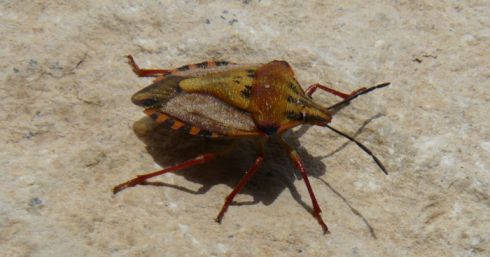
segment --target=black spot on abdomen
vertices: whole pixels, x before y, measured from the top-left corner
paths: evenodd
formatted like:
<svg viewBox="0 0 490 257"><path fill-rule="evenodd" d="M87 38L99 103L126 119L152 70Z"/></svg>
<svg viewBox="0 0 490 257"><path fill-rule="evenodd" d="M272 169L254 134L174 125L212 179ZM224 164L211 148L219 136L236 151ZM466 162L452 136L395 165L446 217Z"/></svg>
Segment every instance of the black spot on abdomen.
<svg viewBox="0 0 490 257"><path fill-rule="evenodd" d="M217 61L216 64L216 66L227 66L229 63L230 62L224 61Z"/></svg>
<svg viewBox="0 0 490 257"><path fill-rule="evenodd" d="M195 65L199 68L202 68L203 69L208 67L208 62L203 62Z"/></svg>
<svg viewBox="0 0 490 257"><path fill-rule="evenodd" d="M186 66L179 67L178 70L181 71L186 71L190 69L188 65L184 65Z"/></svg>

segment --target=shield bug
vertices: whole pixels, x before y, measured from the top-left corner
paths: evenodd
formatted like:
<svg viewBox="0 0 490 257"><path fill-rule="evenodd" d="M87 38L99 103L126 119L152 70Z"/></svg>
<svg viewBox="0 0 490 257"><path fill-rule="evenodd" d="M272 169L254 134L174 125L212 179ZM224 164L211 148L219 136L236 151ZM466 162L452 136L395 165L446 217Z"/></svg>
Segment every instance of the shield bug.
<svg viewBox="0 0 490 257"><path fill-rule="evenodd" d="M328 125L335 114L359 96L391 84L385 83L367 88L361 88L348 94L320 84L311 85L304 91L295 78L292 68L286 61L274 61L264 64L239 64L223 61L210 61L183 66L174 70L160 69L140 69L131 56L127 56L128 62L139 77L156 77L153 83L132 96L132 102L144 108L144 112L157 123L178 130L184 131L192 135L213 138L223 137L230 138L256 138L258 153L254 163L246 172L238 184L226 198L215 221L220 222L236 194L240 192L262 163L264 159L264 141L274 136L280 142L299 171L306 185L313 207L313 215L321 226L324 232L328 232L328 228L321 216L321 211L310 183L306 171L298 153L281 137L286 130L304 124L316 125L326 127L357 144L361 149L371 156L383 172L387 174L386 169L376 156L365 146L350 136ZM154 172L142 175L114 187L114 194L124 189L145 183L150 178L210 161L229 152L229 148L224 151L205 153L183 163ZM312 95L319 89L342 98L338 103L325 107L313 101Z"/></svg>

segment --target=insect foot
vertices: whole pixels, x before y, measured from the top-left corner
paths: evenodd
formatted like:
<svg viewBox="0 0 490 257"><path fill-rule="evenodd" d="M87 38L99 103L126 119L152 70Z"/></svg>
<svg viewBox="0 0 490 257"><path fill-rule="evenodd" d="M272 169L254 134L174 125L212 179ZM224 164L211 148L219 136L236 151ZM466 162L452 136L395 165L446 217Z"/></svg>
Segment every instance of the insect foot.
<svg viewBox="0 0 490 257"><path fill-rule="evenodd" d="M147 179L143 176L137 176L137 177L124 183L118 185L113 188L113 194L116 194L121 191L129 187L133 187L139 184L143 184L146 180Z"/></svg>
<svg viewBox="0 0 490 257"><path fill-rule="evenodd" d="M324 234L330 233L328 227L324 221L323 220L320 214L321 213L317 213L313 214L316 218L318 222L322 228Z"/></svg>

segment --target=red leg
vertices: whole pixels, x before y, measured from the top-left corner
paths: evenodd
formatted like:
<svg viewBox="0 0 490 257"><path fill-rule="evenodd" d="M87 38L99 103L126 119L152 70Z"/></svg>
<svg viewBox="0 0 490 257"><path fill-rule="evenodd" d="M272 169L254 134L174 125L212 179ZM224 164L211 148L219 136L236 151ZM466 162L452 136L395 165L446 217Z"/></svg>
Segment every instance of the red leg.
<svg viewBox="0 0 490 257"><path fill-rule="evenodd" d="M286 149L291 159L294 163L297 169L299 170L302 177L305 183L312 202L313 208L313 215L321 226L324 232L324 233L328 233L328 228L326 224L324 222L321 216L321 210L318 204L315 196L309 181L306 171L302 162L299 156L295 150L290 146L280 137L279 136L280 141Z"/></svg>
<svg viewBox="0 0 490 257"><path fill-rule="evenodd" d="M128 59L128 63L132 68L134 72L135 73L140 77L156 77L166 75L171 73L171 71L170 70L158 69L140 69L138 65L136 63L131 55L126 56Z"/></svg>
<svg viewBox="0 0 490 257"><path fill-rule="evenodd" d="M159 171L154 172L142 175L139 175L135 178L124 183L118 185L113 188L113 193L115 194L122 190L123 190L129 187L133 187L139 184L143 184L147 179L164 174L168 172L173 172L199 164L202 164L210 161L216 158L216 157L224 155L231 151L236 145L236 141L229 146L223 150L217 153L208 153L200 155L190 160L181 163L174 166L163 169Z"/></svg>
<svg viewBox="0 0 490 257"><path fill-rule="evenodd" d="M225 202L216 218L216 222L221 223L221 221L228 207L231 203L236 195L236 194L240 192L249 180L257 170L262 163L264 158L263 148L263 144L261 140L259 144L260 151L259 155L252 166L246 173L242 178L238 184L229 195L225 198Z"/></svg>
<svg viewBox="0 0 490 257"><path fill-rule="evenodd" d="M132 187L144 183L147 179L164 174L168 172L172 172L176 171L199 164L202 164L210 161L217 156L213 153L207 153L199 156L193 159L189 160L177 165L154 172L142 175L139 175L135 178L124 183L118 185L113 188L113 193L115 194L129 187Z"/></svg>
<svg viewBox="0 0 490 257"><path fill-rule="evenodd" d="M365 88L361 88L356 90L349 94L346 94L336 90L320 84L314 84L312 85L306 89L306 93L310 98L312 95L318 88L335 95L340 97L344 99L359 92L363 90L365 90Z"/></svg>

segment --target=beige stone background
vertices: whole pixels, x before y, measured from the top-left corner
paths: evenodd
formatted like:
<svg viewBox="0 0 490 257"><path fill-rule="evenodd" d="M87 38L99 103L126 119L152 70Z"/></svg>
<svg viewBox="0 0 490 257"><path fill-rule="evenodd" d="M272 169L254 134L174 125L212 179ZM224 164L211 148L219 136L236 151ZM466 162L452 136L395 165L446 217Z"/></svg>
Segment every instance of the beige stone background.
<svg viewBox="0 0 490 257"><path fill-rule="evenodd" d="M0 123L0 256L462 256L490 256L490 251L490 49L490 5L488 1L349 1L145 1L84 1L0 1ZM230 156L206 165L156 178L154 185L139 186L112 196L111 187L139 174L171 165L204 151L221 147L224 143L181 135L154 126L145 119L141 109L130 102L130 96L152 81L134 76L124 57L131 53L142 66L168 68L209 60L225 60L244 63L265 62L276 59L286 60L294 67L298 79L304 87L319 81L347 92L362 86L391 81L390 87L359 98L334 118L333 126L355 136L375 152L391 173L384 176L371 159L354 144L324 128L306 127L296 129L287 137L303 157L330 233L325 236L309 212L310 201L303 183L276 142L268 146L266 163L230 208L221 225L213 221L227 195L253 161L255 151L252 142L244 142ZM339 100L320 91L314 98L327 106Z"/></svg>

